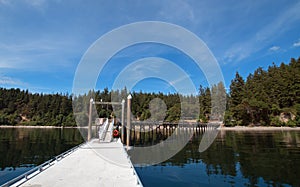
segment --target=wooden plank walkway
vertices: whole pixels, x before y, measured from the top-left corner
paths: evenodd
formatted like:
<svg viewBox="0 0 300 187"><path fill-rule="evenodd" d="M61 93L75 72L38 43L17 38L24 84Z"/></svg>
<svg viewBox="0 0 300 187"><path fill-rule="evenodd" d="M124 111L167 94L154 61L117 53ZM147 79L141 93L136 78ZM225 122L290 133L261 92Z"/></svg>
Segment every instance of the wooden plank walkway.
<svg viewBox="0 0 300 187"><path fill-rule="evenodd" d="M100 143L98 139L94 139L85 144L69 155L56 163L52 166L41 172L24 183L20 185L21 181L12 186L33 187L50 187L87 186L92 187L97 186L106 187L123 187L142 186L138 176L135 171L121 142Z"/></svg>

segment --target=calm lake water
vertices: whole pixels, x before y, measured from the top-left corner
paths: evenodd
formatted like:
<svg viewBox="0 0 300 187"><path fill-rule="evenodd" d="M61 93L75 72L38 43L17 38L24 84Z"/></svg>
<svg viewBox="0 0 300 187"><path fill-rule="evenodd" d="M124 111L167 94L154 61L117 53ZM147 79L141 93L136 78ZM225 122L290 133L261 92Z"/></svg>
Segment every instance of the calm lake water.
<svg viewBox="0 0 300 187"><path fill-rule="evenodd" d="M236 131L222 131L209 149L202 153L198 152L199 143L202 137L201 133L195 134L191 141L178 154L166 161L157 165L145 167L135 167L145 187L146 186L170 186L174 187L179 186L279 186L300 186L300 131L254 131L248 132ZM0 176L0 185L6 181L19 175L42 163L74 146L79 144L83 141L79 132L75 129L0 129L0 163L1 167Z"/></svg>
<svg viewBox="0 0 300 187"><path fill-rule="evenodd" d="M195 135L191 141L176 155L163 163L153 166L136 168L141 179L146 187L155 186L177 187L198 186L291 186L300 186L300 131L252 131L248 132L236 131L221 131L212 145L203 153L198 153L199 143L202 137L202 134Z"/></svg>
<svg viewBox="0 0 300 187"><path fill-rule="evenodd" d="M64 152L73 147L83 142L82 136L77 129L71 129L49 128L45 129L37 128L0 128L0 168L1 166L0 175L0 185L37 166L59 154Z"/></svg>

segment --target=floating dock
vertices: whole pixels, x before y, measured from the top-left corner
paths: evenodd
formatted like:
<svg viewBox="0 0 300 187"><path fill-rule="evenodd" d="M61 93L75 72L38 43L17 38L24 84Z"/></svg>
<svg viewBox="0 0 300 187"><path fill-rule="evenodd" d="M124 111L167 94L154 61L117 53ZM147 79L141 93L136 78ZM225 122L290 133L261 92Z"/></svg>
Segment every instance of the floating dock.
<svg viewBox="0 0 300 187"><path fill-rule="evenodd" d="M126 187L143 186L126 152L122 143L118 141L106 143L107 142L99 142L99 139L94 139L80 146L71 153L56 161L48 164L51 165L44 168L41 168L13 184L12 186L33 187L50 187L87 186L92 187L96 186L111 187Z"/></svg>

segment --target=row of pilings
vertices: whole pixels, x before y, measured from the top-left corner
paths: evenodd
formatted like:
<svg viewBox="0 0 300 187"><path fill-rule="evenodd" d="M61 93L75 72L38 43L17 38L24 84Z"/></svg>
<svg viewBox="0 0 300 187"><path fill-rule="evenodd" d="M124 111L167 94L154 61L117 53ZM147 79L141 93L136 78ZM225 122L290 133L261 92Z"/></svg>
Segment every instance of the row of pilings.
<svg viewBox="0 0 300 187"><path fill-rule="evenodd" d="M125 130L123 132L125 133L123 137L124 137L123 142L125 145L125 142L129 139L129 145L142 146L153 145L165 140L169 137L176 134L177 135L178 133L185 134L191 134L189 135L198 134L203 134L205 131L214 129L219 127L219 124L205 123L171 123L145 122L131 122L131 128L126 130L126 126L124 126ZM127 134L129 131L129 138L128 138Z"/></svg>

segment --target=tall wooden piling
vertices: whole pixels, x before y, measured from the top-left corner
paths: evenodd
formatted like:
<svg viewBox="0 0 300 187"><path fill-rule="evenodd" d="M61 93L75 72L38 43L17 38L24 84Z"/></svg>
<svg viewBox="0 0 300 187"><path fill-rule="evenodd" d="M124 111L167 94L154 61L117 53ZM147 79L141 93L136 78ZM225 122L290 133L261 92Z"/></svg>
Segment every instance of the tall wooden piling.
<svg viewBox="0 0 300 187"><path fill-rule="evenodd" d="M124 132L125 124L125 119L124 121L125 115L124 113L125 109L125 100L123 99L121 104L122 106L122 110L121 125L122 125L121 128L121 139L123 143L125 142L124 137L125 130Z"/></svg>
<svg viewBox="0 0 300 187"><path fill-rule="evenodd" d="M129 94L127 98L127 125L126 130L127 128L127 133L126 135L127 139L126 144L128 148L130 145L130 139L131 123L131 102L132 96Z"/></svg>
<svg viewBox="0 0 300 187"><path fill-rule="evenodd" d="M92 98L90 100L89 109L89 113L88 128L88 135L87 140L90 141L92 136L92 108L93 102L94 102Z"/></svg>

